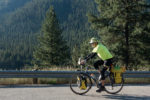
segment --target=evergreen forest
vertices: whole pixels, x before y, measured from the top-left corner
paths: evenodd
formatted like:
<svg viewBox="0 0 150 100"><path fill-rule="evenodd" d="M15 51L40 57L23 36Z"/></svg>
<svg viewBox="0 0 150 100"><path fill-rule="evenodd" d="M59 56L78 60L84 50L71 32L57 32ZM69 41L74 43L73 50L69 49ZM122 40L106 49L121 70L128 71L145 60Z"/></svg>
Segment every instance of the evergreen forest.
<svg viewBox="0 0 150 100"><path fill-rule="evenodd" d="M5 70L20 70L27 66L31 67L35 65L35 64L43 66L44 65L50 67L54 65L59 66L70 66L77 67L77 61L79 57L84 57L90 53L91 49L88 43L91 37L96 37L111 51L115 58L115 61L122 65L126 66L131 70L135 69L136 71L140 66L145 67L150 67L150 61L149 63L150 55L150 17L150 9L149 0L1 0L0 3L0 69ZM56 40L54 43L48 44L47 41L53 41ZM57 43L57 46L54 46L55 43Z"/></svg>

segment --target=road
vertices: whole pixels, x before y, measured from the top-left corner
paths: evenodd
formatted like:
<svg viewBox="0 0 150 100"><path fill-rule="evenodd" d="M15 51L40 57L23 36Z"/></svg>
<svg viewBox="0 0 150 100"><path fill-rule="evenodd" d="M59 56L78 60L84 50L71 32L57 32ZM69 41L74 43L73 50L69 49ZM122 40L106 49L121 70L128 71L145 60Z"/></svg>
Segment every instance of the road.
<svg viewBox="0 0 150 100"><path fill-rule="evenodd" d="M0 100L150 100L150 84L148 85L125 85L123 89L119 94L113 95L108 94L105 92L100 93L96 93L95 90L97 89L96 87L92 87L92 89L85 95L77 95L73 93L72 93L68 85L25 85L19 86L21 85L15 86L0 86Z"/></svg>

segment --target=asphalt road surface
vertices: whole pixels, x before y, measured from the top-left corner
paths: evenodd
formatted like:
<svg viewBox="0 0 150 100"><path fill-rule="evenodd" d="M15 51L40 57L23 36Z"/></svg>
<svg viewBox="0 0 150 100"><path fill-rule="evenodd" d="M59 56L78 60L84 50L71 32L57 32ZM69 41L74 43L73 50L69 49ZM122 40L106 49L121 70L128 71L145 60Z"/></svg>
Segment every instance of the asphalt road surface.
<svg viewBox="0 0 150 100"><path fill-rule="evenodd" d="M87 94L83 95L77 95L73 93L70 89L68 85L25 85L19 86L21 85L13 86L0 86L0 100L150 100L150 84L148 85L125 85L123 89L120 93L113 95L106 93L107 92L97 93L95 92L97 88L96 87L92 87L92 88Z"/></svg>

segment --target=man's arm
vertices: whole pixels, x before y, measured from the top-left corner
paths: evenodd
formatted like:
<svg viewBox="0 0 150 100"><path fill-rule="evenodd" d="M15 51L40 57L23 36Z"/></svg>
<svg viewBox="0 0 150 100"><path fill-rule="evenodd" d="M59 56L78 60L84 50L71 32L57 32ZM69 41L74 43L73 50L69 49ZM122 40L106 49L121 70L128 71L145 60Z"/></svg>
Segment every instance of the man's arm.
<svg viewBox="0 0 150 100"><path fill-rule="evenodd" d="M93 53L89 54L86 58L85 56L85 59L87 62L90 58L91 59L96 56L97 53Z"/></svg>

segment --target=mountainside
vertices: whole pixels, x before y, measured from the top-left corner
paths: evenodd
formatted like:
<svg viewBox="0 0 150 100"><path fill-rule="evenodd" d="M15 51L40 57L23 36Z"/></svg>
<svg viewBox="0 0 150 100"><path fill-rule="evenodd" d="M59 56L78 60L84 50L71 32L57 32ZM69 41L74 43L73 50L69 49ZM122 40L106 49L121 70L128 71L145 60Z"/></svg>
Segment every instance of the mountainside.
<svg viewBox="0 0 150 100"><path fill-rule="evenodd" d="M78 45L84 40L88 37L91 37L97 34L90 30L86 14L89 12L92 13L97 13L96 7L94 1L92 0L6 0L2 0L0 3L0 42L0 57L1 55L0 62L0 67L4 68L8 68L8 66L12 69L17 67L18 69L26 64L29 65L31 64L32 56L32 54L34 47L37 43L36 38L37 36L40 32L41 25L44 18L47 10L49 9L50 5L53 5L56 12L57 16L60 21L61 26L63 30L63 36L66 41L67 41L70 48L74 47L74 45Z"/></svg>
<svg viewBox="0 0 150 100"><path fill-rule="evenodd" d="M24 6L24 4L32 0L0 0L0 15L10 12L14 11L15 10L20 7Z"/></svg>

